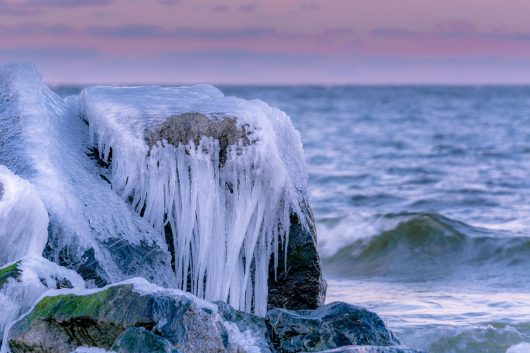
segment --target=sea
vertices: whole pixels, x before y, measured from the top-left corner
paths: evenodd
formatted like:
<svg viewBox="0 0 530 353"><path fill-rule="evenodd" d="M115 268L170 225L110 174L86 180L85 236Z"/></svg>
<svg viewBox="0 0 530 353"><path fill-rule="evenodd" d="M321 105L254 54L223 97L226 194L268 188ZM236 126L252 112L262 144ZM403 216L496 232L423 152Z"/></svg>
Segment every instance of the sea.
<svg viewBox="0 0 530 353"><path fill-rule="evenodd" d="M344 301L365 307L379 314L405 345L435 353L515 353L530 352L530 87L514 86L218 86L226 95L262 100L287 112L302 136L309 175L311 201L317 224L319 248L328 285L327 302ZM54 88L60 96L78 94L82 86L59 86Z"/></svg>

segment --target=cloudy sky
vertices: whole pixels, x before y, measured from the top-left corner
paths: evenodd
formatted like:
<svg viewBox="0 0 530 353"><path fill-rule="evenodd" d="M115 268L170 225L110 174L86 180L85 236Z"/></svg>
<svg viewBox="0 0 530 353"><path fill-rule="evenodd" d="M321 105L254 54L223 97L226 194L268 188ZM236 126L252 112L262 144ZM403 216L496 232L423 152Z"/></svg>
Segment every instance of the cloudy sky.
<svg viewBox="0 0 530 353"><path fill-rule="evenodd" d="M235 0L229 1L193 0L0 0L0 62L19 61L34 61L49 83L212 83L279 84L322 83L326 84L437 83L530 83L530 0Z"/></svg>

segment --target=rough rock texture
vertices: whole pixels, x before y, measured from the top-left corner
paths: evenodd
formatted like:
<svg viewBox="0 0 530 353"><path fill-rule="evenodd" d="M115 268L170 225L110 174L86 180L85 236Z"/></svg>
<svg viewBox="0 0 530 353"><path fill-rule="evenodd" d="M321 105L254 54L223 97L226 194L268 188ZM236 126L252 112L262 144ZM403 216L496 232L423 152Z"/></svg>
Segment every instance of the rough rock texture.
<svg viewBox="0 0 530 353"><path fill-rule="evenodd" d="M68 353L80 346L96 347L110 349L118 337L130 327L142 327L160 336L185 353L199 352L225 352L221 331L216 322L216 316L209 310L199 307L195 301L187 296L141 294L133 290L133 285L127 284L108 288L99 292L82 296L70 294L43 298L29 314L15 324L9 332L8 343L12 353L24 352L61 353Z"/></svg>
<svg viewBox="0 0 530 353"><path fill-rule="evenodd" d="M378 315L363 308L340 302L335 302L313 311L304 310L296 311L281 309L274 309L268 312L266 317L271 329L271 339L281 353L300 352L315 352L350 345L368 345L385 346L400 345L399 340L395 336L385 325Z"/></svg>
<svg viewBox="0 0 530 353"><path fill-rule="evenodd" d="M173 347L173 345L167 340L149 331L142 327L134 327L128 329L119 336L114 342L111 348L111 352L122 353L181 353L183 352Z"/></svg>
<svg viewBox="0 0 530 353"><path fill-rule="evenodd" d="M323 351L318 353L427 353L426 351L406 348L394 346L390 347L370 346L345 346L347 347L342 347L335 349Z"/></svg>
<svg viewBox="0 0 530 353"><path fill-rule="evenodd" d="M310 207L306 202L303 209L306 215L307 226L302 225L297 216L292 213L287 253L287 267L283 260L285 255L284 250L280 251L278 270L275 274L271 260L268 283L269 287L268 308L285 308L293 310L316 309L324 304L326 294L327 284L323 276L321 263L316 244L317 240L316 229Z"/></svg>
<svg viewBox="0 0 530 353"><path fill-rule="evenodd" d="M250 143L245 127L238 128L236 118L227 116L209 117L203 114L195 112L190 112L170 117L154 131L146 132L146 142L151 147L159 141L165 140L170 144L176 146L180 144L185 145L192 141L198 145L202 137L212 137L219 141L220 153L220 162L222 166L226 161L226 155L228 146L233 145L237 145L240 141L244 146Z"/></svg>

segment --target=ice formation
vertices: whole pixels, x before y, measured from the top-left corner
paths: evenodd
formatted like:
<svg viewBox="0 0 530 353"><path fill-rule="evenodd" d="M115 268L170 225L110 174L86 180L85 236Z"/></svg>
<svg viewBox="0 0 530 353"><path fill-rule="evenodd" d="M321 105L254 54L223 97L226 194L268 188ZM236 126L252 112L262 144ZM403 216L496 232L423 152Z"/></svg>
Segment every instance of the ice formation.
<svg viewBox="0 0 530 353"><path fill-rule="evenodd" d="M59 266L39 256L27 256L1 269L0 271L11 268L11 274L8 278L4 278L5 282L0 278L0 306L1 310L0 321L0 337L4 337L10 325L24 313L30 309L41 295L51 289L56 289L64 287L70 287L80 289L84 288L84 281L77 273ZM2 353L8 347L3 347Z"/></svg>
<svg viewBox="0 0 530 353"><path fill-rule="evenodd" d="M249 101L225 96L211 85L173 88L151 87L89 87L80 94L80 111L89 122L91 138L96 142L102 159L112 163L112 187L161 234L169 225L175 252L175 270L178 288L187 289L204 299L226 301L236 308L261 314L266 312L269 263L272 255L276 269L279 244L287 244L290 212L295 212L304 220L298 201L305 192L306 178L300 138L286 114L260 101ZM177 130L183 126L193 132L188 134L171 134L171 129ZM205 118L214 126L208 127Z"/></svg>
<svg viewBox="0 0 530 353"><path fill-rule="evenodd" d="M16 246L0 250L0 264L28 255L41 255L48 235L44 256L50 260L77 270L93 286L100 286L140 275L160 285L189 291L203 299L225 301L236 308L264 315L267 305L269 269L278 267L280 246L287 245L291 216L294 212L303 223L305 218L298 202L306 197L306 175L300 137L286 114L260 101L249 101L225 96L213 86L173 87L89 87L78 97L60 98L48 88L32 64L0 66L0 133L2 140L0 179L2 186L0 202L0 241L16 241ZM5 233L17 211L32 222L17 222L17 232ZM95 145L99 151L100 160L90 153Z"/></svg>
<svg viewBox="0 0 530 353"><path fill-rule="evenodd" d="M0 243L3 244L0 248L0 267L23 256L30 255L41 255L47 240L48 214L33 185L12 173L9 169L4 166L0 165Z"/></svg>
<svg viewBox="0 0 530 353"><path fill-rule="evenodd" d="M87 261L105 284L140 275L162 285L174 285L175 278L170 266L170 255L162 235L137 214L112 191L110 185L103 178L105 171L89 158L88 129L85 123L79 118L77 108L77 96L63 101L45 85L35 67L29 64L0 65L0 122L3 147L0 151L0 162L34 185L50 216L48 258L59 263L63 261L75 269L82 260ZM117 257L122 248L126 248L128 257L134 257L133 246L148 248L151 255L147 260Z"/></svg>

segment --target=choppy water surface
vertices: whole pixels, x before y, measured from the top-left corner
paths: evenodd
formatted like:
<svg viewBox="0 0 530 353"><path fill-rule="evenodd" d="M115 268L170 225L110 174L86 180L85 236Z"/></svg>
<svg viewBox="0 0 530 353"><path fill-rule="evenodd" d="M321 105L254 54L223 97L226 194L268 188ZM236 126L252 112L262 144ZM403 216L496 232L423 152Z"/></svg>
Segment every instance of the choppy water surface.
<svg viewBox="0 0 530 353"><path fill-rule="evenodd" d="M530 352L530 323L530 87L221 87L225 94L265 100L287 112L302 135L310 176L310 184L325 272L329 280L328 301L342 300L367 307L380 314L406 345L439 353L482 352L495 353ZM61 94L77 92L62 88Z"/></svg>

